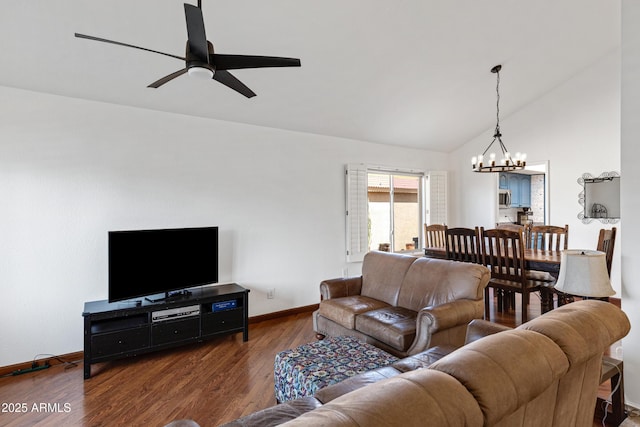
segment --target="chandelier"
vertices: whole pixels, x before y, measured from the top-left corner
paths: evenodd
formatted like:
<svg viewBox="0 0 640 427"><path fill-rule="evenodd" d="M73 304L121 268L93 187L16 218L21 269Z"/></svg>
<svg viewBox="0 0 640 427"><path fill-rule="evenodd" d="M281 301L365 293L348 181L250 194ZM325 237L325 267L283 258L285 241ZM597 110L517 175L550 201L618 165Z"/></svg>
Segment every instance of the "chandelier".
<svg viewBox="0 0 640 427"><path fill-rule="evenodd" d="M481 155L475 156L471 159L472 167L474 172L502 172L523 169L526 164L526 154L519 152L512 156L502 141L501 136L499 120L499 104L500 98L499 89L501 65L497 65L490 70L497 75L497 82L496 86L497 100L496 107L497 111L496 116L497 122L493 138L491 142ZM496 141L498 141L502 152L502 158L497 161L495 152L491 152L486 159L485 155Z"/></svg>

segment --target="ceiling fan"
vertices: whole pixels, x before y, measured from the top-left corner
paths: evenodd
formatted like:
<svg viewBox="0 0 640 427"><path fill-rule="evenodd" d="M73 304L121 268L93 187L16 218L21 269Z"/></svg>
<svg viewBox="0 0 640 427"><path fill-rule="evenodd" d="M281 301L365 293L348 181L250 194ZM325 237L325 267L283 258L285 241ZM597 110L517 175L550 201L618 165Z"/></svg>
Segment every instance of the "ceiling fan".
<svg viewBox="0 0 640 427"><path fill-rule="evenodd" d="M201 6L201 0L198 0L198 6L184 3L188 41L187 39L185 57L170 54L128 44L97 37L75 33L75 37L109 43L156 53L185 61L185 67L162 78L147 86L151 88L158 88L168 82L186 73L194 77L215 80L249 98L256 96L256 94L228 71L235 69L273 67L300 67L300 59L292 58L246 55L215 54L212 43L207 40Z"/></svg>

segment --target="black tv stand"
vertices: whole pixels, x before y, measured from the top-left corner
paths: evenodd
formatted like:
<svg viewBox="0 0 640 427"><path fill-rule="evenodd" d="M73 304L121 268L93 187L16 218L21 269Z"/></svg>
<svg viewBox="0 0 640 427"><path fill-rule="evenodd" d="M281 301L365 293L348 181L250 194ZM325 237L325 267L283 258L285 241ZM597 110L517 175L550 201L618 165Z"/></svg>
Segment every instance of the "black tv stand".
<svg viewBox="0 0 640 427"><path fill-rule="evenodd" d="M248 290L236 284L212 285L194 289L188 294L159 301L139 300L134 304L110 303L106 300L85 302L83 314L84 320L84 379L91 377L91 364L129 357L191 343L204 341L222 335L243 332L243 341L248 341Z"/></svg>
<svg viewBox="0 0 640 427"><path fill-rule="evenodd" d="M181 291L166 292L164 297L160 298L152 299L148 297L144 297L146 301L155 303L156 302L163 302L161 301L169 302L181 299L184 297L188 297L193 293L188 290L179 290Z"/></svg>

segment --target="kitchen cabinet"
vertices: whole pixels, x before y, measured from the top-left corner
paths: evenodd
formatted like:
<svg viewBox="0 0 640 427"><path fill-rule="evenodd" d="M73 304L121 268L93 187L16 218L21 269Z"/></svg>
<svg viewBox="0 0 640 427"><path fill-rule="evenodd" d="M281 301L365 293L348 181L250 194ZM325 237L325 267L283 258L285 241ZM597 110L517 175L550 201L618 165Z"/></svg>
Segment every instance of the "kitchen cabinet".
<svg viewBox="0 0 640 427"><path fill-rule="evenodd" d="M516 174L510 173L508 179L508 187L511 191L511 208L531 207L531 179L529 175Z"/></svg>
<svg viewBox="0 0 640 427"><path fill-rule="evenodd" d="M509 173L504 172L499 174L499 189L509 189L508 183L509 179Z"/></svg>
<svg viewBox="0 0 640 427"><path fill-rule="evenodd" d="M499 189L507 189L511 191L511 208L531 207L531 177L528 175L504 172L499 174Z"/></svg>

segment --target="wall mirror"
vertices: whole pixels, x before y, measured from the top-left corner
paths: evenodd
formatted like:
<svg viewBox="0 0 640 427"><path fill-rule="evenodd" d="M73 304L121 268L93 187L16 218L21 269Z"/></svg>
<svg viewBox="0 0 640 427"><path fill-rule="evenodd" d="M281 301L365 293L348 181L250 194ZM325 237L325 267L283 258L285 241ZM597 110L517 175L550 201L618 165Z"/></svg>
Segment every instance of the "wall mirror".
<svg viewBox="0 0 640 427"><path fill-rule="evenodd" d="M583 174L577 181L582 186L582 190L579 195L579 204L584 208L577 216L583 223L587 224L595 220L605 223L617 223L620 219L620 175L616 172L604 172L597 177L587 173Z"/></svg>

